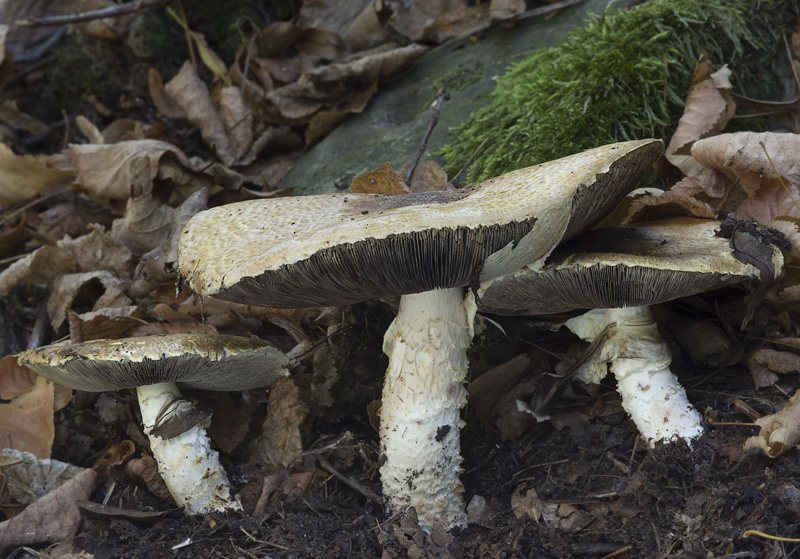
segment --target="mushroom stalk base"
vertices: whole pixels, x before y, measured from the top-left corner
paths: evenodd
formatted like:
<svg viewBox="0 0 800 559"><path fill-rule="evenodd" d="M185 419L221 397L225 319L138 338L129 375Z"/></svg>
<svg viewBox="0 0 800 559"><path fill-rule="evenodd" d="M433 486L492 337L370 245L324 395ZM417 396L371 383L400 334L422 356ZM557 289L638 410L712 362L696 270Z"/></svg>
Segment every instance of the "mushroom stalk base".
<svg viewBox="0 0 800 559"><path fill-rule="evenodd" d="M596 309L566 322L567 327L584 340L593 340L602 334L606 337L598 356L580 368L577 373L586 381L597 383L605 376L608 362L617 379L623 406L636 425L640 433L652 446L657 442L668 442L680 438L689 441L701 435L703 431L701 417L688 400L685 391L669 368L671 357L668 347L659 334L656 322L648 307L630 307L618 309Z"/></svg>
<svg viewBox="0 0 800 559"><path fill-rule="evenodd" d="M211 448L209 438L202 423L171 439L163 439L149 433L161 419L159 415L166 405L173 407L163 419L167 418L176 411L189 409L193 405L185 399L174 383L161 383L137 388L144 429L150 440L151 449L160 473L177 504L185 507L184 512L189 515L228 510L242 510L238 499L231 498L229 481L219 461L219 454Z"/></svg>
<svg viewBox="0 0 800 559"><path fill-rule="evenodd" d="M466 525L463 486L458 476L462 472L459 437L462 422L459 412L466 402L467 393L464 383L468 369L466 350L472 338L471 322L475 313L466 311L462 288L437 290L401 297L398 315L384 337L384 351L390 358L383 391L380 428L381 448L386 460L380 472L384 496L391 511L398 511L410 506L415 506L421 528L430 531L435 519L443 522L445 529Z"/></svg>

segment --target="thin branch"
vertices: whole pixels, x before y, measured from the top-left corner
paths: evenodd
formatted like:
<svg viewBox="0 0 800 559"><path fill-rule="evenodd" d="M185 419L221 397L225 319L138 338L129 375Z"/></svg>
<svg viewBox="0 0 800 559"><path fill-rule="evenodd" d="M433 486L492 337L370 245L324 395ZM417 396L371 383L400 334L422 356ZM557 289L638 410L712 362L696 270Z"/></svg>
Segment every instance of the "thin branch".
<svg viewBox="0 0 800 559"><path fill-rule="evenodd" d="M446 100L450 100L450 95L443 86L437 93L437 101L429 121L428 127L413 161L404 178L405 184L410 185L412 176L421 158L427 147L427 144L432 132L438 121L442 103Z"/></svg>
<svg viewBox="0 0 800 559"><path fill-rule="evenodd" d="M76 13L23 20L17 20L14 24L20 27L32 27L55 26L112 17L118 17L135 12L139 9L144 8L148 8L171 0L135 0L124 4L103 9Z"/></svg>

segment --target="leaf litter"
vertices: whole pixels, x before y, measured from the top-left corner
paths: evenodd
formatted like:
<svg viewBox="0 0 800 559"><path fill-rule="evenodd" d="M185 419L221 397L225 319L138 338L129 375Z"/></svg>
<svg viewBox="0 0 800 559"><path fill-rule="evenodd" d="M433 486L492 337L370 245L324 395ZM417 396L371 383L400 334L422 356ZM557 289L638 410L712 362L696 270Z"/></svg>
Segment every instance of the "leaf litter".
<svg viewBox="0 0 800 559"><path fill-rule="evenodd" d="M60 138L28 105L7 101L0 108L0 159L0 247L10 260L0 272L0 289L6 306L25 310L26 328L43 330L42 339L81 341L176 332L220 332L267 338L293 357L292 376L271 389L232 394L191 392L213 411L209 431L233 472L248 517L186 518L168 513L173 505L139 428L131 394L74 394L23 371L10 356L0 361L0 433L12 458L0 470L9 480L0 496L8 520L0 526L0 545L6 547L62 542L76 556L113 554L136 548L152 557L198 552L195 543L171 550L192 534L203 533L210 548L227 557L230 543L249 554L316 556L465 557L607 555L633 548L642 556L713 549L718 554L763 548L740 537L744 528L779 526L792 536L787 514L800 518L791 480L800 475L793 463L781 463L783 476L769 463L746 459L742 448L759 448L771 456L794 451L799 430L791 405L772 414L779 391L797 385L798 326L791 311L778 321L780 305L800 299L800 281L790 266L797 254L786 251L790 268L755 309L749 339L736 329L742 320L744 292L734 289L665 306L665 311L697 321L701 335L681 336L687 323L675 327L673 356L700 378L689 393L698 406L730 421L741 418L725 405L731 395L744 395L763 411L762 432L743 447L744 435L715 427L692 449L646 449L628 423L612 390L573 383L568 373L586 346L530 319L502 325L511 340L487 325L471 353L473 377L464 439L470 526L461 533L422 532L412 511L388 518L375 500L380 456L366 407L378 397L384 366L379 336L393 316L392 302L373 302L342 309L275 310L199 298L178 284L176 241L189 217L208 207L250 198L289 195L275 189L296 158L349 115L363 111L384 80L420 58L427 46L488 26L490 19L511 22L525 14L525 3L511 1L394 3L365 0L343 6L323 0L305 3L294 19L257 25L252 18L238 19L239 45L230 59L220 54L216 40L187 27L190 42L199 54L152 67L142 64L144 104L85 97ZM613 214L634 222L670 215L755 217L793 240L798 234L796 133L721 133L735 111L730 71L713 69L707 56L698 65L681 122L667 151L676 185L668 193L641 193ZM452 188L438 164L424 160L405 183L411 164L397 161L353 181L352 191L392 194ZM2 80L13 79L8 57L23 51L25 35L54 36L44 28L19 28L5 40ZM130 19L114 18L105 24L75 28L84 37L123 36ZM53 136L41 153L20 141L38 135ZM46 15L34 2L26 13L4 14L10 20ZM23 350L28 340L18 337L5 340L6 354ZM21 484L11 484L11 467L32 472ZM51 453L89 469L48 461ZM722 346L712 345L708 325L720 333ZM64 13L75 11L71 2L55 2ZM133 516L157 512L143 525ZM12 84L19 95L30 85Z"/></svg>

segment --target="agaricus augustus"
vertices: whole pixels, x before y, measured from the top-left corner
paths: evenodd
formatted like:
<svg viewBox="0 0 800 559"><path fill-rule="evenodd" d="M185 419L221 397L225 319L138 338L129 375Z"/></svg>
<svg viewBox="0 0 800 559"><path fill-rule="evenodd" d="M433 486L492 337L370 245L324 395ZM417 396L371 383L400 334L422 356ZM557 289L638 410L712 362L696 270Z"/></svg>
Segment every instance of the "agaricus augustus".
<svg viewBox="0 0 800 559"><path fill-rule="evenodd" d="M203 422L192 421L189 426L179 427L180 419L195 416L193 403L183 397L178 386L215 391L233 391L268 387L279 378L288 375L288 358L268 342L244 337L203 334L172 334L116 340L96 340L70 345L51 345L25 351L18 356L18 362L54 382L77 389L95 392L136 388L145 432L149 438L153 455L159 465L159 471L178 505L183 506L186 514L198 514L229 509L238 510L242 507L231 495L229 481L219 461L218 453L212 449Z"/></svg>
<svg viewBox="0 0 800 559"><path fill-rule="evenodd" d="M679 438L690 440L702 434L701 417L689 402L684 390L670 369L671 355L659 332L649 306L751 279L762 279L758 269L737 259L729 239L717 236L720 221L694 218L672 218L640 225L603 228L590 231L555 249L544 261L528 266L509 276L484 284L478 292L481 312L505 315L546 315L584 309L594 309L582 315L568 320L565 325L582 339L591 341L602 334L605 338L596 354L576 372L584 381L597 383L607 374L609 364L616 377L623 404L643 437L651 443ZM774 277L782 270L783 258L779 248L768 244L767 251Z"/></svg>
<svg viewBox="0 0 800 559"><path fill-rule="evenodd" d="M660 140L641 140L610 145L513 172L466 189L391 196L368 194L335 194L241 202L195 214L184 229L179 246L179 272L199 295L270 307L295 307L350 304L376 298L401 296L398 315L385 336L384 351L391 357L383 388L380 436L385 461L381 469L384 496L392 511L414 505L421 525L429 530L437 517L448 528L465 524L459 445L460 411L466 400L464 382L468 368L466 350L471 340L474 308L465 308L463 287L512 272L548 254L561 241L576 235L603 217L639 181L662 149Z"/></svg>

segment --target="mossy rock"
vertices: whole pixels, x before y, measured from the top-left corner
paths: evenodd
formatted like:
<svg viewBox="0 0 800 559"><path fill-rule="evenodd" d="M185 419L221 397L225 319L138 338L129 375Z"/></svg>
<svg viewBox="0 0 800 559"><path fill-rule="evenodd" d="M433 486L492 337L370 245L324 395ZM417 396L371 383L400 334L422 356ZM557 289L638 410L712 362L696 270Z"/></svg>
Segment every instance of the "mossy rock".
<svg viewBox="0 0 800 559"><path fill-rule="evenodd" d="M297 195L324 193L348 188L352 178L383 166L388 161L398 170L412 160L427 128L437 90L444 84L453 98L443 104L440 119L429 142L426 158L457 138L454 128L465 122L471 113L486 105L499 77L508 65L538 48L554 45L585 19L588 10L599 11L609 0L589 0L584 3L562 10L548 21L541 17L527 19L510 29L494 27L476 37L477 41L463 37L432 48L408 70L380 84L378 92L362 114L352 116L301 157L281 185L302 187L295 190Z"/></svg>
<svg viewBox="0 0 800 559"><path fill-rule="evenodd" d="M733 70L734 89L753 97L778 99L782 91L772 62L786 59L782 34L791 31L800 13L800 4L794 0L706 0L653 0L629 10L609 10L590 18L584 26L571 32L558 46L538 50L511 68L499 81L488 105L471 116L458 130L458 139L441 151L448 163L446 170L453 173L475 154L467 174L468 183L477 182L519 168L571 154L595 146L634 138L659 137L669 138L683 110L684 99L697 58L705 49L717 68L726 62Z"/></svg>

